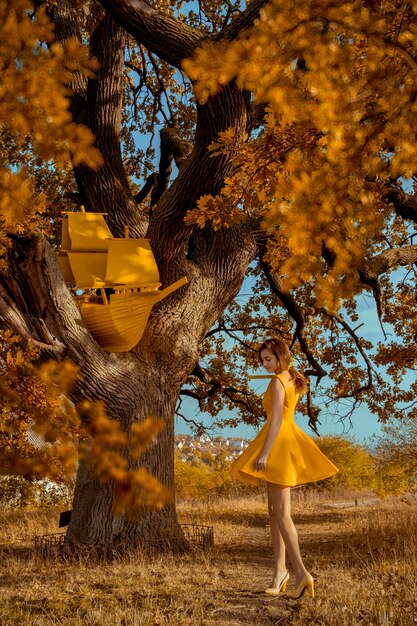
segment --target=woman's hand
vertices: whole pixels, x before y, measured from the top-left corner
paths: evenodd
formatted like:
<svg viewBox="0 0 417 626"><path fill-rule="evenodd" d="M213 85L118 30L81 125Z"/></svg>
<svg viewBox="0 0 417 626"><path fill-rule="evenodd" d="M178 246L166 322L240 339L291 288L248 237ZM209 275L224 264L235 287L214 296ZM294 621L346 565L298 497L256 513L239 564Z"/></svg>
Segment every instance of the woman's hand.
<svg viewBox="0 0 417 626"><path fill-rule="evenodd" d="M256 470L263 470L267 467L266 466L268 455L266 454L261 452L261 453L258 457L255 462L255 466Z"/></svg>

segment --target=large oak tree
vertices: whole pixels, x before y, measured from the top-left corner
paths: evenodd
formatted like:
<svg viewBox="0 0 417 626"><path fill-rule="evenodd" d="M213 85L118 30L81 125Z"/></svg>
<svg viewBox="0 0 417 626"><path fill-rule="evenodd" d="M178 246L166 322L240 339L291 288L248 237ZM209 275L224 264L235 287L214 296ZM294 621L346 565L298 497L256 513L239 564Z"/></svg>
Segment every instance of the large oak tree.
<svg viewBox="0 0 417 626"><path fill-rule="evenodd" d="M49 198L49 231L23 234L15 231L0 280L0 314L3 325L30 340L44 358L69 359L79 367L81 376L70 393L73 401L102 400L107 414L126 430L149 416L162 417L167 424L154 445L130 465L142 464L165 484L173 486L174 415L180 396L191 396L213 413L236 404L252 422L259 414L258 401L226 367L232 356L241 376L244 363L255 364L251 342L267 331L291 340L300 361L307 360L309 374L320 379L329 372L334 382L332 398L366 402L381 418L404 408L396 405L393 390L380 376L374 364L387 365L397 384L401 373L416 366L416 302L410 279L417 252L411 238L417 214L413 192L404 192L401 179L414 176L416 126L412 116L416 90L415 13L410 3L298 3L290 13L278 3L255 0L244 10L239 3L203 2L190 5L124 0L37 2L35 11L46 7L58 43L85 41L98 64L95 75L72 66L70 109L73 120L92 131L103 161L73 158L71 169L27 157L26 165L38 186ZM110 354L102 350L87 330L55 259L59 211L77 210L80 205L104 214L114 237L122 237L127 224L133 237L149 237L164 286L186 275L189 283L154 308L140 343L128 353ZM85 460L80 462L68 538L83 544L131 544L181 536L173 502L157 510L144 509L139 517L112 513L112 481L102 482ZM354 296L362 290L373 292L380 318L393 325L399 337L368 355L370 346L337 310L341 297L353 323L356 315ZM32 148L29 128L26 147L2 133L3 166L19 165ZM234 301L246 274L255 274L252 299L242 307ZM318 423L313 394L309 392L305 409L314 428ZM383 276L399 265L407 268L397 285ZM154 135L159 130L159 163L154 172ZM409 401L417 389L395 390L401 400ZM228 334L238 339L233 350L221 339ZM50 183L53 172L60 184Z"/></svg>

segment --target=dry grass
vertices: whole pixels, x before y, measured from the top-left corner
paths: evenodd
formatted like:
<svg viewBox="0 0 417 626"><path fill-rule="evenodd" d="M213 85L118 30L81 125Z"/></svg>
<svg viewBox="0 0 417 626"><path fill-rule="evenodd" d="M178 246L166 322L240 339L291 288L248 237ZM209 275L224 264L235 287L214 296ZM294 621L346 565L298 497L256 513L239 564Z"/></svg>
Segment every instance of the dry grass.
<svg viewBox="0 0 417 626"><path fill-rule="evenodd" d="M306 563L316 578L316 599L304 597L297 601L283 597L269 598L260 592L270 581L272 558L265 504L262 497L203 503L182 503L179 508L182 520L214 524L216 544L212 551L179 557L171 555L151 559L137 552L109 564L81 561L75 564L43 560L34 553L29 540L33 535L56 531L57 511L16 513L0 515L0 622L2 626L47 625L51 624L99 626L228 626L305 625L347 626L354 625L409 626L417 622L416 570L417 524L414 501L389 500L350 508L336 508L334 501L323 497L294 495L294 514ZM354 495L338 494L337 500L353 501Z"/></svg>

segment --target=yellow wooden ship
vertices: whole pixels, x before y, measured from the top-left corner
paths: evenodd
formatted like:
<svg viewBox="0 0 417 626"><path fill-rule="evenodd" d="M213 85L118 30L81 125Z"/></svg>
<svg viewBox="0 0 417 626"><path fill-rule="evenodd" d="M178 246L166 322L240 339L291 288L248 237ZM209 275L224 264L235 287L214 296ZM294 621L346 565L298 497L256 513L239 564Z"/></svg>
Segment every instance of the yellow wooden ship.
<svg viewBox="0 0 417 626"><path fill-rule="evenodd" d="M185 276L161 291L158 269L148 239L131 239L126 228L125 238L114 238L105 221L104 214L87 212L82 208L81 212L67 212L63 214L61 247L58 258L65 281L85 293L76 297L76 301L87 327L98 343L108 352L125 352L134 348L141 339L153 306L188 282ZM113 292L108 296L108 292L110 288Z"/></svg>

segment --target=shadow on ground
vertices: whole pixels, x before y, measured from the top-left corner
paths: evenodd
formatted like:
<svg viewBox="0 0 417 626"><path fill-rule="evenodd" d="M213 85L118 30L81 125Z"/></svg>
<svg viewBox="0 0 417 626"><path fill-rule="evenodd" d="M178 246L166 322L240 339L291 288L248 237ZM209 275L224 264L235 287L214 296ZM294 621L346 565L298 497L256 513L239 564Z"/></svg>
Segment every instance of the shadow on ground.
<svg viewBox="0 0 417 626"><path fill-rule="evenodd" d="M239 526L264 527L268 524L268 516L266 506L264 513L239 512L227 511L216 513L215 523L235 524Z"/></svg>

